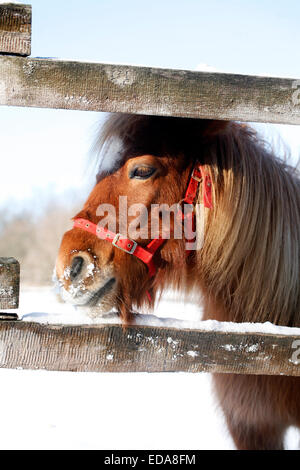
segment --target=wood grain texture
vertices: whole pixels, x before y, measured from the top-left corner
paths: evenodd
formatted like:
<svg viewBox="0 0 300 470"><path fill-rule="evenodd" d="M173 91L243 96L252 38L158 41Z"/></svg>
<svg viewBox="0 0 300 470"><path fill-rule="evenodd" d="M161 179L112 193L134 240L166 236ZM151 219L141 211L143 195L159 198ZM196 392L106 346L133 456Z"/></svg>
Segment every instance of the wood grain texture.
<svg viewBox="0 0 300 470"><path fill-rule="evenodd" d="M202 371L247 374L289 375L300 376L300 336L284 336L269 334L226 333L221 331L206 331L144 326L132 326L124 329L119 325L78 325L74 326L54 325L47 325L35 323L2 321L0 325L0 368L11 368L38 369L70 371L123 372L171 372L175 371L196 372Z"/></svg>
<svg viewBox="0 0 300 470"><path fill-rule="evenodd" d="M0 53L13 54L27 56L31 54L31 22L32 10L31 5L29 5L7 3L5 4L0 4Z"/></svg>
<svg viewBox="0 0 300 470"><path fill-rule="evenodd" d="M191 117L247 121L300 124L300 80L287 79L187 71L116 65L62 61L47 59L38 59L2 56L0 60L0 104L4 105L114 112L124 112L140 114Z"/></svg>
<svg viewBox="0 0 300 470"><path fill-rule="evenodd" d="M20 273L20 267L19 263L16 259L12 258L4 258L0 257L0 309L14 309L18 308L19 304L19 295Z"/></svg>

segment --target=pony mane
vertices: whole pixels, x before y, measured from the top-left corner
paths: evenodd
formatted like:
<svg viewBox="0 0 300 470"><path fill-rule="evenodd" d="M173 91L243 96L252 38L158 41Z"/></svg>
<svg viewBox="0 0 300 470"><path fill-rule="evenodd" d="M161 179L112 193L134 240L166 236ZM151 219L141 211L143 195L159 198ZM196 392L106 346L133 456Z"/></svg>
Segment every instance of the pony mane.
<svg viewBox="0 0 300 470"><path fill-rule="evenodd" d="M196 161L206 166L213 184L214 208L207 213L203 248L196 252L196 264L193 282L188 275L182 289L190 292L192 283L201 285L206 306L211 304L212 311L219 310L219 319L243 322L261 322L270 321L279 325L300 326L300 181L298 171L275 156L273 150L247 125L231 122L194 119L174 118L113 114L105 123L94 147L97 151L98 178L117 169L127 157L144 154L167 155L183 159L186 166ZM164 279L158 278L156 284L163 289L165 285L180 286L179 274L169 272ZM206 318L213 318L208 307Z"/></svg>
<svg viewBox="0 0 300 470"><path fill-rule="evenodd" d="M173 156L184 155L186 162L197 159L201 142L208 134L211 136L222 128L227 126L227 122L221 121L167 117L124 114L115 113L110 115L102 125L98 133L92 148L92 153L96 158L97 175L105 174L109 174L115 171L123 164L127 157L129 157L145 154L159 155L166 154Z"/></svg>
<svg viewBox="0 0 300 470"><path fill-rule="evenodd" d="M244 125L232 123L225 134L216 136L214 140L206 149L206 157L214 188L215 208L209 215L203 250L198 253L199 262L202 267L202 277L206 291L212 300L221 306L222 312L220 319L244 322L263 322L270 321L279 325L300 326L300 181L298 171L275 156L253 130Z"/></svg>

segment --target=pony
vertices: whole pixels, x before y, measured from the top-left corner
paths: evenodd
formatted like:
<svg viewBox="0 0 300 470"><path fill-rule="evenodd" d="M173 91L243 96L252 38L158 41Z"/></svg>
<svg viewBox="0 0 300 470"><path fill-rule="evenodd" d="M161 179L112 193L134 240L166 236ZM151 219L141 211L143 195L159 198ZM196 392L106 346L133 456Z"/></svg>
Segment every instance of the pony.
<svg viewBox="0 0 300 470"><path fill-rule="evenodd" d="M77 224L63 236L56 264L56 272L66 299L77 305L90 306L95 315L102 314L114 308L118 311L125 326L133 322L133 308L150 308L166 288L182 292L187 296L196 294L203 311L203 319L239 322L266 322L293 327L300 327L300 181L298 171L274 155L273 151L250 126L238 122L120 114L112 114L106 121L96 142L98 151L96 183L84 206L74 219L87 225L84 230ZM285 432L289 426L300 427L300 377L225 374L213 374L214 391L225 416L226 422L237 449L254 450L283 449ZM105 203L120 209L120 196L127 198L128 206L140 204L149 209L151 205L164 204L171 205L183 200L194 168L198 166L202 171L202 177L198 179L195 203L203 206L204 190L204 173L209 179L211 204L203 209L204 217L193 216L195 232L204 231L203 242L199 249L186 250L186 239L172 237L176 216L171 221L170 238L164 238L164 227L160 225L158 237L160 243L151 254L155 269L150 277L147 263L131 253L132 247L146 251L152 240L138 235L135 240L124 238L126 247L119 245L120 235L105 230L100 238L96 236L95 229L105 214L97 209ZM116 216L116 230L125 225L122 213ZM124 229L133 221L129 216Z"/></svg>

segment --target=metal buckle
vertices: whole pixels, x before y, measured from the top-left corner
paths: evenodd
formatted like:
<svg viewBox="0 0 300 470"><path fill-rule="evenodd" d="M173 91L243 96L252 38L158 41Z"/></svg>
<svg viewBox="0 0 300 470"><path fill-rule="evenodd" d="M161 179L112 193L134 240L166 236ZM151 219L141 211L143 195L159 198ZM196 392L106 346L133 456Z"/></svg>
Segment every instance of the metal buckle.
<svg viewBox="0 0 300 470"><path fill-rule="evenodd" d="M129 239L133 244L130 250L126 250L126 249L118 245L117 246L118 239L119 241L120 236L123 236L119 233L117 233L114 238L112 242L112 245L121 250L129 254L133 254L137 246L137 242L133 241L134 240Z"/></svg>
<svg viewBox="0 0 300 470"><path fill-rule="evenodd" d="M198 169L194 168L191 176L193 179L200 183L203 181L203 176L200 177L200 178L196 176L195 177L195 173L197 170ZM201 174L201 169L200 172Z"/></svg>

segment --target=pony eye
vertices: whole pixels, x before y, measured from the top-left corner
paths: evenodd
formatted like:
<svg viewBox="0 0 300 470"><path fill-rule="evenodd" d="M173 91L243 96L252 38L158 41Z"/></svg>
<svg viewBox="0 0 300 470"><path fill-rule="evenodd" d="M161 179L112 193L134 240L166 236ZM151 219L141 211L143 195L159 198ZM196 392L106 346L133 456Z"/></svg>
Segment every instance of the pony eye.
<svg viewBox="0 0 300 470"><path fill-rule="evenodd" d="M153 175L156 170L155 168L146 166L140 166L142 167L138 167L134 168L130 174L130 178L145 179L146 179Z"/></svg>

